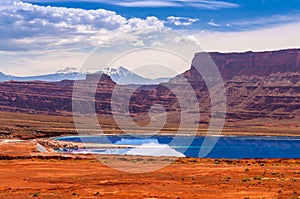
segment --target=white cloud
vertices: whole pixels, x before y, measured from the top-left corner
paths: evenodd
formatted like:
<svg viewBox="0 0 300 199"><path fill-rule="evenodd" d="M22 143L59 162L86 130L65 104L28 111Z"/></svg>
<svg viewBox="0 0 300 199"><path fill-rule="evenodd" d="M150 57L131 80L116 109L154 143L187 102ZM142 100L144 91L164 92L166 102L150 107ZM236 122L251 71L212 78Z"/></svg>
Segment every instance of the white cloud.
<svg viewBox="0 0 300 199"><path fill-rule="evenodd" d="M240 6L237 4L232 3L223 1L204 0L181 0L188 3L187 4L187 5L198 8L203 9L209 9L214 10L228 8L236 8Z"/></svg>
<svg viewBox="0 0 300 199"><path fill-rule="evenodd" d="M124 45L130 45L138 47L144 44L140 40L142 34L153 31L158 31L165 29L164 22L150 16L145 19L135 18L126 18L111 11L102 9L94 10L88 10L47 6L47 7L35 5L16 0L0 0L0 58L1 62L0 71L10 74L23 75L30 75L41 74L55 71L59 68L71 66L79 66L91 50L96 46L109 46L116 43ZM131 31L136 31L133 35Z"/></svg>
<svg viewBox="0 0 300 199"><path fill-rule="evenodd" d="M253 26L257 26L257 27L269 25L288 23L292 23L299 22L300 20L300 14L298 13L299 14L281 15L274 15L266 17L259 18L253 19L255 20L239 21L231 23L231 25L236 26L246 27Z"/></svg>
<svg viewBox="0 0 300 199"><path fill-rule="evenodd" d="M108 35L112 35L117 33L147 28L158 29L164 28L164 22L159 20L155 17L148 17L145 19L134 18L128 19L111 11L102 9L94 10L90 10L45 6L39 6L14 0L1 0L0 15L0 50L5 51L19 51L64 48L68 48L72 51L72 48L79 48L94 45L99 41L94 40Z"/></svg>
<svg viewBox="0 0 300 199"><path fill-rule="evenodd" d="M231 28L232 27L236 30L247 30L251 29L255 30L260 29L264 29L267 27L271 28L272 27L277 27L283 25L298 23L300 22L300 13L298 12L299 13L294 13L286 15L273 15L266 17L256 18L252 20L248 20L232 22L230 24Z"/></svg>
<svg viewBox="0 0 300 199"><path fill-rule="evenodd" d="M220 27L221 25L216 23L212 20L206 24L208 24L208 25L216 27Z"/></svg>
<svg viewBox="0 0 300 199"><path fill-rule="evenodd" d="M125 7L180 7L181 5L177 3L168 1L119 1L115 2L112 2L112 4Z"/></svg>
<svg viewBox="0 0 300 199"><path fill-rule="evenodd" d="M194 18L180 17L171 16L167 17L168 22L174 24L176 26L188 26L194 23L199 21L199 19L198 18Z"/></svg>
<svg viewBox="0 0 300 199"><path fill-rule="evenodd" d="M224 1L212 0L102 0L101 3L103 3L121 6L126 7L182 7L186 6L193 7L201 9L215 9L232 8L236 8L240 6L237 4ZM33 2L61 2L63 1L67 2L71 2L68 0L28 0L26 1ZM82 1L89 2L99 2L99 0L84 0Z"/></svg>

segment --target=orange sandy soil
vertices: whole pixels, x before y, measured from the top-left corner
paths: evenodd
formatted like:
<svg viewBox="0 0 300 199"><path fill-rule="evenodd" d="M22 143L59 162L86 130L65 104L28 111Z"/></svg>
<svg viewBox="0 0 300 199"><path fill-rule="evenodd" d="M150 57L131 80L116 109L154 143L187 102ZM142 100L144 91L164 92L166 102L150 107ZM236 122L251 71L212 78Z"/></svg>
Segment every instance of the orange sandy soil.
<svg viewBox="0 0 300 199"><path fill-rule="evenodd" d="M36 141L27 141L25 142L0 144L0 198L6 199L13 198L86 198L176 198L243 198L279 198L300 198L300 160L294 159L246 160L221 160L186 158L180 158L172 164L160 170L148 173L135 174L118 171L106 166L90 156L74 156L69 155L61 156L50 152L43 154L36 151ZM121 159L130 163L141 160L146 167L150 157L118 156L107 156L105 161L112 162ZM158 158L157 161L165 161ZM152 157L150 161L155 161Z"/></svg>
<svg viewBox="0 0 300 199"><path fill-rule="evenodd" d="M77 129L74 127L73 117L69 116L56 116L32 114L18 113L0 112L0 139L11 139L15 138L26 139L42 138L71 135L78 135ZM286 120L258 119L244 121L234 120L227 121L222 131L222 135L248 135L255 136L253 135L276 136L299 136L300 128L300 117ZM104 131L109 134L118 134L123 133L114 122L111 117L102 117L99 121ZM171 123L166 125L167 127L162 132L162 134L170 134L177 133L178 123L173 124ZM206 135L208 126L204 124L201 124L198 129L198 135L202 136ZM142 133L138 132L134 129L129 129L130 133ZM92 129L83 129L82 132L90 132ZM188 128L185 132L189 132Z"/></svg>

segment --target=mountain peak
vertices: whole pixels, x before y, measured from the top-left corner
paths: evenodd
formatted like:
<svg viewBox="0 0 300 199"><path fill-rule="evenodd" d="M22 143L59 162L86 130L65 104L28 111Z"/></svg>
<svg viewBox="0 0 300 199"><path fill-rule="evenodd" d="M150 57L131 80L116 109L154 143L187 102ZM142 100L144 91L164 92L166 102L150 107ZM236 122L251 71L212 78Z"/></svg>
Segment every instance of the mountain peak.
<svg viewBox="0 0 300 199"><path fill-rule="evenodd" d="M124 67L120 66L117 68L115 69L121 73L131 73L131 71L130 71Z"/></svg>
<svg viewBox="0 0 300 199"><path fill-rule="evenodd" d="M127 69L121 66L120 66L116 68L114 68L108 67L103 69L102 72L107 75L112 76L120 76L118 77L124 76L128 76L126 75L133 73L131 72Z"/></svg>
<svg viewBox="0 0 300 199"><path fill-rule="evenodd" d="M104 70L100 71L109 76L110 76L113 81L118 83L119 84L147 84L145 85L154 84L158 84L162 82L167 81L170 79L168 78L161 78L155 79L145 78L125 68L125 67L120 66L116 68L113 68L109 67L102 69Z"/></svg>

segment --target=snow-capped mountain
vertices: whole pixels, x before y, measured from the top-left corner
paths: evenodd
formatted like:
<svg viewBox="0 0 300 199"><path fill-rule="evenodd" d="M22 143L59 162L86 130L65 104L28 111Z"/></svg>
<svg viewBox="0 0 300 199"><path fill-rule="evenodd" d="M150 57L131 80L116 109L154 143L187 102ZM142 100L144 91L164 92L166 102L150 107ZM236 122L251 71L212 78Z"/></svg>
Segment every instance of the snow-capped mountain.
<svg viewBox="0 0 300 199"><path fill-rule="evenodd" d="M80 79L82 80L86 78L86 74L78 72L78 69L74 67L67 67L67 68L59 70L56 73L36 76L31 76L23 77L7 75L0 72L0 82L3 81L7 81L11 80L18 81L40 81L55 82L65 80L73 80ZM101 71L99 71L111 77L112 80L119 84L141 84L145 85L154 84L158 84L162 82L165 82L169 80L169 78L161 78L155 79L145 78L132 72L121 66L117 68L106 68Z"/></svg>
<svg viewBox="0 0 300 199"><path fill-rule="evenodd" d="M79 71L74 67L67 67L67 68L60 70L53 74L40 75L36 76L28 76L24 77L7 75L0 73L0 81L7 81L11 80L18 81L40 81L55 82L65 80L86 79L85 78L85 74L82 74L76 71Z"/></svg>
<svg viewBox="0 0 300 199"><path fill-rule="evenodd" d="M3 74L5 73L0 72L0 81L6 81L10 80L10 76L8 75Z"/></svg>
<svg viewBox="0 0 300 199"><path fill-rule="evenodd" d="M153 84L158 84L169 80L169 78L161 78L155 79L145 78L132 72L121 66L117 68L106 68L99 72L102 72L107 75L111 77L111 79L119 84L148 84L146 85Z"/></svg>

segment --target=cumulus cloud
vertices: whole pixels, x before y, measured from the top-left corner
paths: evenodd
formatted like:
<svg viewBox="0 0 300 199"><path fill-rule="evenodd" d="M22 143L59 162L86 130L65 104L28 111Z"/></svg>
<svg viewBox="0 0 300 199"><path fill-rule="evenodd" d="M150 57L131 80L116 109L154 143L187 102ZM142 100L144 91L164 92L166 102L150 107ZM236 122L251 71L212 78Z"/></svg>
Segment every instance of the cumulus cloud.
<svg viewBox="0 0 300 199"><path fill-rule="evenodd" d="M171 16L167 17L168 22L174 24L176 26L188 26L194 23L199 21L199 19L198 18L194 18L180 17Z"/></svg>
<svg viewBox="0 0 300 199"><path fill-rule="evenodd" d="M144 19L136 18L126 18L112 11L102 9L94 10L89 10L35 5L17 0L0 0L0 58L1 62L0 71L8 74L21 75L33 75L49 73L55 71L59 68L64 68L70 66L74 66L78 67L95 46L100 46L107 47L116 44L126 46L142 47L143 43L141 41L142 35L146 35L150 32L156 32L166 29L164 22L155 17L149 16Z"/></svg>
<svg viewBox="0 0 300 199"><path fill-rule="evenodd" d="M98 39L102 38L103 41L107 35L111 35L122 32L147 28L158 29L164 28L164 23L155 17L147 17L146 19L132 18L128 19L111 11L102 9L94 10L89 10L69 8L55 7L47 6L47 7L35 5L16 0L1 0L0 5L0 51L22 51L38 49L48 49L69 47L72 48L81 47L85 45L94 45L98 43Z"/></svg>

